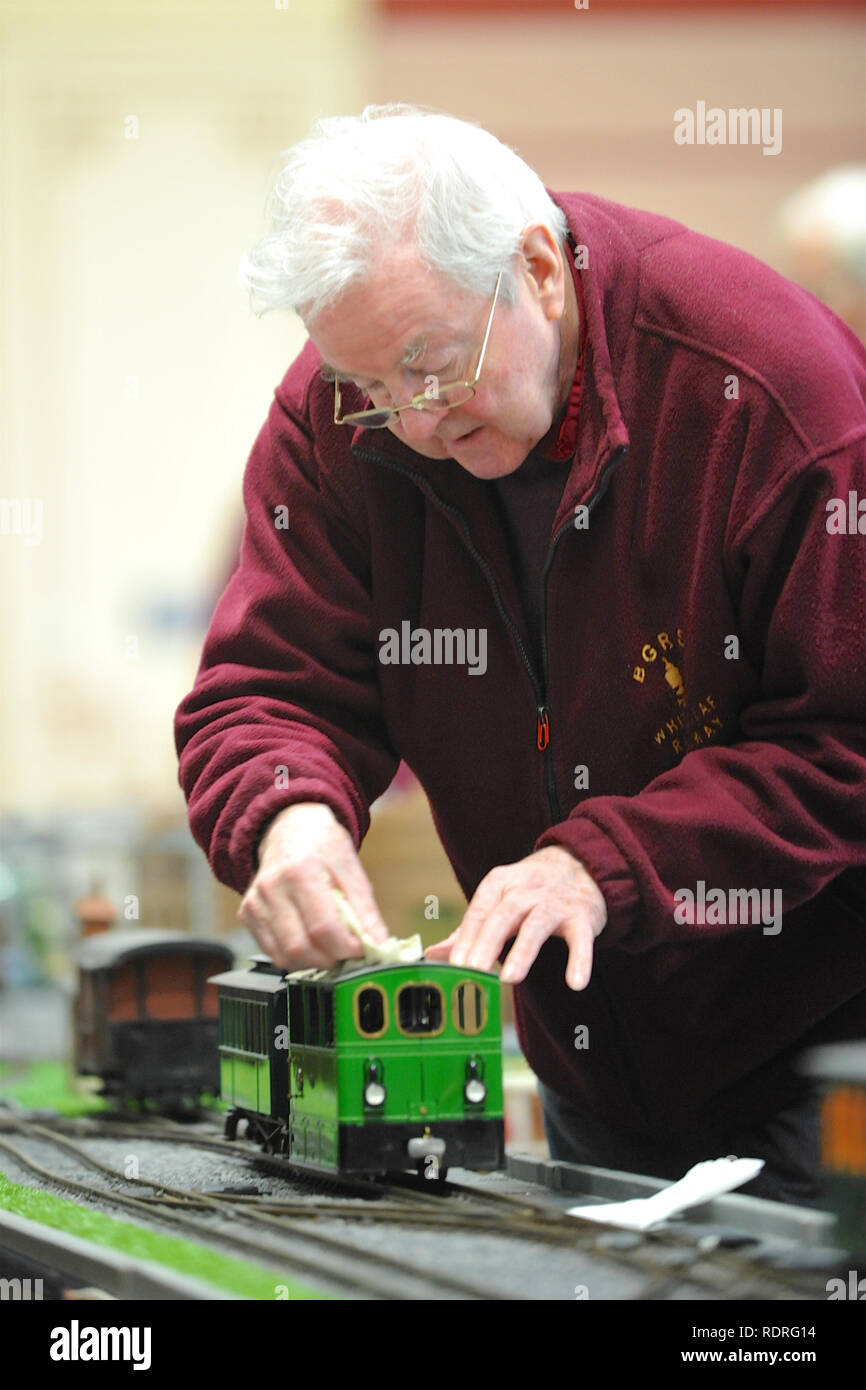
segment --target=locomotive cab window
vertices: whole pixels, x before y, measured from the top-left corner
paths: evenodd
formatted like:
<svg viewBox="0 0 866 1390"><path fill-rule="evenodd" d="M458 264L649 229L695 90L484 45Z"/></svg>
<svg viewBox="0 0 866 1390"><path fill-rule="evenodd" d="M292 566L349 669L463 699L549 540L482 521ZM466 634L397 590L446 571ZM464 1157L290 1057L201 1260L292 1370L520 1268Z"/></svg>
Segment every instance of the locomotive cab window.
<svg viewBox="0 0 866 1390"><path fill-rule="evenodd" d="M399 990L397 996L397 1020L400 1031L409 1035L426 1034L430 1035L440 1033L444 1026L444 1003L442 993L438 986L432 983L404 984Z"/></svg>
<svg viewBox="0 0 866 1390"><path fill-rule="evenodd" d="M308 1046L323 1047L333 1047L334 1041L333 991L316 984L305 984L302 989L306 1011L304 1041Z"/></svg>
<svg viewBox="0 0 866 1390"><path fill-rule="evenodd" d="M388 1023L388 1008L387 997L380 985L366 984L357 990L354 997L353 1009L356 1028L359 1033L367 1037L379 1037L386 1031Z"/></svg>
<svg viewBox="0 0 866 1390"><path fill-rule="evenodd" d="M452 1020L457 1030L464 1035L474 1035L483 1031L487 1022L487 1002L485 989L475 981L463 980L455 986L452 996Z"/></svg>

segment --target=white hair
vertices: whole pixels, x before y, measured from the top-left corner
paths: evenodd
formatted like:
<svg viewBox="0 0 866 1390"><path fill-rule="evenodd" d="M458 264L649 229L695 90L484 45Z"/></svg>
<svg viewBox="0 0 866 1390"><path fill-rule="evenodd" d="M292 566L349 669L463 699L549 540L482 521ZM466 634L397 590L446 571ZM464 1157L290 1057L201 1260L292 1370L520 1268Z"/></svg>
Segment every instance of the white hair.
<svg viewBox="0 0 866 1390"><path fill-rule="evenodd" d="M476 124L405 104L366 107L360 116L318 120L310 137L290 148L267 203L271 230L241 261L238 278L257 312L289 307L312 319L368 273L387 248L413 243L422 261L472 293L492 294L497 274L502 271L501 295L513 303L517 289L509 265L528 224L544 224L559 243L569 232L565 215L549 196L540 178L515 152Z"/></svg>

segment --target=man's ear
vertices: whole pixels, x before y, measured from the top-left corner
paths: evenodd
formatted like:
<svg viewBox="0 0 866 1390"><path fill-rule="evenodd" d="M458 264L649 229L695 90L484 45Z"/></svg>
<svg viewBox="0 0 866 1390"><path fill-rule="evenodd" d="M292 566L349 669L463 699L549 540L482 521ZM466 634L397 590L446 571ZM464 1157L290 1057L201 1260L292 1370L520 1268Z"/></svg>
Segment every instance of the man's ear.
<svg viewBox="0 0 866 1390"><path fill-rule="evenodd" d="M522 267L530 294L538 300L547 318L560 319L565 306L565 283L562 257L554 236L544 224L533 223L524 228L521 241Z"/></svg>

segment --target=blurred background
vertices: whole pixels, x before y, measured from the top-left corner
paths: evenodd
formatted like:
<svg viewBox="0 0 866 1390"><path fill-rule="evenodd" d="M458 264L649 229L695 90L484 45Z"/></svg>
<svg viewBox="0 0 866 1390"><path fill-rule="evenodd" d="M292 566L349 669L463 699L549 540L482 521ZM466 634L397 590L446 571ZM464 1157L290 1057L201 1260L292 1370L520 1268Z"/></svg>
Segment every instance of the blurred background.
<svg viewBox="0 0 866 1390"><path fill-rule="evenodd" d="M144 0L6 0L0 12L3 147L0 152L2 472L0 476L0 705L3 721L0 827L0 1058L64 1054L66 1017L54 1004L70 986L75 901L92 890L108 894L123 921L235 937L237 897L216 883L187 829L172 739L172 712L193 681L209 616L234 559L242 521L240 490L244 464L275 387L304 338L292 316L253 317L235 279L238 258L264 231L263 205L280 151L305 135L317 116L357 112L368 102L411 101L481 123L520 153L553 189L582 190L666 214L752 253L803 282L864 331L864 20L858 3L671 3L601 0ZM463 901L433 832L424 797L407 776L378 805L363 856L391 929L438 939L460 919ZM674 111L706 105L781 109L784 146L775 156L753 146L682 146L673 141ZM514 1082L510 1138L538 1125L527 1086ZM809 187L831 170L861 168L833 183L830 219Z"/></svg>

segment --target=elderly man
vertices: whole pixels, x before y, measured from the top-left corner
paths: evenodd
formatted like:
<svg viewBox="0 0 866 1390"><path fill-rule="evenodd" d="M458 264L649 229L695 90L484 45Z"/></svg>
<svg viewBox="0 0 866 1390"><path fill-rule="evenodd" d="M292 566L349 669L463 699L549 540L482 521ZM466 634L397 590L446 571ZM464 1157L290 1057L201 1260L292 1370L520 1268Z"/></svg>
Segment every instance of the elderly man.
<svg viewBox="0 0 866 1390"><path fill-rule="evenodd" d="M243 263L243 277L262 306L295 308L310 339L280 384L245 471L247 523L238 567L216 608L194 689L178 708L176 735L192 828L218 877L244 894L240 916L281 966L326 965L360 952L336 909L339 886L374 937L388 933L356 855L374 801L404 758L420 779L469 906L460 927L428 955L486 969L503 959L523 1048L540 1080L553 1155L673 1176L699 1158L737 1151L766 1159L753 1191L794 1201L817 1195L816 1105L795 1065L807 1043L866 1034L866 659L862 629L866 604L866 362L858 342L826 308L749 256L664 219L582 194L550 194L523 161L482 129L432 113L373 107L358 118L327 121L291 152L272 196L273 231Z"/></svg>

